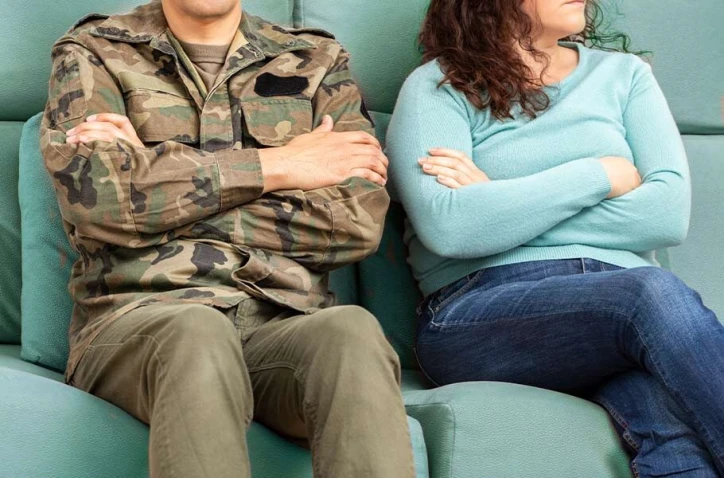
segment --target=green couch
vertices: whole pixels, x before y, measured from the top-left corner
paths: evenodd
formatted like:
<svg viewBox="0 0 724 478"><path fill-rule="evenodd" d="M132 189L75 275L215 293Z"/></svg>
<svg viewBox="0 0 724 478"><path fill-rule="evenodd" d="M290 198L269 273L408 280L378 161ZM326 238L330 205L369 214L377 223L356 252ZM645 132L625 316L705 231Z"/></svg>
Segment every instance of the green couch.
<svg viewBox="0 0 724 478"><path fill-rule="evenodd" d="M94 11L110 13L130 9L135 0L76 0L65 2L5 0L0 21L0 301L0 477L147 477L147 427L112 405L63 384L61 374L67 355L66 331L71 303L65 285L74 254L68 247L37 148L37 118L27 121L44 108L51 45L77 18ZM404 211L393 203L379 252L364 262L333 274L332 282L342 303L357 303L370 309L380 320L405 367L403 390L415 448L418 476L440 478L581 478L630 477L626 456L605 413L596 405L573 397L534 388L502 383L466 383L431 390L418 373L412 351L415 305L420 298L405 261L405 251L401 239ZM724 319L724 243L720 234L724 227L724 187L724 29L724 1L698 0L695 5L677 0L609 0L606 6L619 26L629 31L637 48L654 51L653 65L683 133L693 173L694 205L690 238L683 246L659 253L660 261L701 292L706 303ZM382 139L400 86L406 75L420 62L415 38L428 0L245 0L244 8L279 23L299 27L318 27L333 31L353 55L353 68L373 113ZM250 451L255 478L311 477L310 453L286 441L257 423L249 431Z"/></svg>

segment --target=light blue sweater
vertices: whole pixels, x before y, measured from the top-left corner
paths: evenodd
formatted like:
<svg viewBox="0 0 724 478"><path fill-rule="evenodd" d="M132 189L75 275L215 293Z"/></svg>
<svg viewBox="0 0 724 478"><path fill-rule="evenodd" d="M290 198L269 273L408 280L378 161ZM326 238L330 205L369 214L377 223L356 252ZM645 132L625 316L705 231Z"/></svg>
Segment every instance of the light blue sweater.
<svg viewBox="0 0 724 478"><path fill-rule="evenodd" d="M411 74L402 88L387 137L391 181L409 217L405 239L410 251L409 262L425 296L478 269L529 261L586 257L628 268L658 264L653 251L682 243L688 230L691 202L689 170L682 141L665 99L648 65L635 55L597 51L572 43L563 45L579 50L579 64L572 74L558 84L547 88L552 106L533 121L521 114L519 107L514 109L515 120L498 121L488 110L479 111L459 92L448 84L437 87L443 76L438 62L427 63ZM493 181L452 190L438 183L435 177L425 175L417 161L436 146L464 151ZM644 180L639 188L619 198L605 199L612 188L599 158L606 156L621 156L633 161Z"/></svg>

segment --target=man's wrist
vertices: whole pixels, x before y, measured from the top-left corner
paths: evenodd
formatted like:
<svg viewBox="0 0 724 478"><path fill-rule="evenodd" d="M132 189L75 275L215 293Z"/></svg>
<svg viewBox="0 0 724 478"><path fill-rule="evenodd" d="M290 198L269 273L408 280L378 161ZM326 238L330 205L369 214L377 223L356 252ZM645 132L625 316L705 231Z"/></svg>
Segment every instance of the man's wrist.
<svg viewBox="0 0 724 478"><path fill-rule="evenodd" d="M287 189L285 182L288 178L284 167L285 147L277 147L275 148L269 148L259 149L259 156L261 165L264 184L264 193L272 192L283 189Z"/></svg>

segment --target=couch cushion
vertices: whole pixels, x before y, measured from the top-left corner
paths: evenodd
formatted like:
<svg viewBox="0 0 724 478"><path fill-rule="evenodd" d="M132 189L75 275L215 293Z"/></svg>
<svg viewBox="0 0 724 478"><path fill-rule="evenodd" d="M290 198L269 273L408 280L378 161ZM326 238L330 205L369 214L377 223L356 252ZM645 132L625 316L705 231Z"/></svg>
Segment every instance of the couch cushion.
<svg viewBox="0 0 724 478"><path fill-rule="evenodd" d="M429 0L409 0L402 2L386 0L367 0L363 2L356 0L299 0L300 7L295 17L295 21L305 26L322 28L333 32L341 43L352 53L351 66L355 77L360 84L369 108L380 112L391 113L399 91L405 78L421 62L416 40Z"/></svg>
<svg viewBox="0 0 724 478"><path fill-rule="evenodd" d="M134 477L148 476L148 427L113 405L74 388L28 373L4 368L0 361L0 421L3 425L3 433L0 437L1 476L16 477L51 476L59 478ZM249 451L254 476L269 478L312 478L311 458L309 452L281 438L261 425L253 423L248 433ZM418 422L410 417L409 422L418 470L417 478L427 478L427 457L422 430Z"/></svg>
<svg viewBox="0 0 724 478"><path fill-rule="evenodd" d="M106 402L71 387L32 374L0 368L0 422L3 426L0 450L1 475L11 477L51 476L55 477L92 478L106 476L135 478L147 475L148 462L147 457L148 435L147 427L124 412Z"/></svg>
<svg viewBox="0 0 724 478"><path fill-rule="evenodd" d="M28 0L4 7L0 20L0 44L4 46L0 51L0 64L12 67L0 69L0 120L26 120L34 114L43 109L47 96L48 79L50 71L50 49L53 43L80 18L92 12L115 13L127 11L144 2L140 0L75 0L71 2L51 2L44 0ZM250 12L264 17L275 22L288 25L292 24L293 0L245 0L244 5Z"/></svg>
<svg viewBox="0 0 724 478"><path fill-rule="evenodd" d="M652 61L655 74L665 93L682 132L688 134L724 133L724 29L721 24L724 19L724 2L720 0L698 0L691 2L676 0L607 0L609 12L620 12L622 17L611 15L611 19L616 21L617 27L629 34L633 41L633 48L653 51Z"/></svg>
<svg viewBox="0 0 724 478"><path fill-rule="evenodd" d="M0 343L16 344L20 343L21 323L20 310L21 276L20 243L21 239L20 226L20 212L18 202L18 150L22 123L10 122L0 122L0 167L3 171L0 175Z"/></svg>
<svg viewBox="0 0 724 478"><path fill-rule="evenodd" d="M78 257L76 252L72 250L62 227L62 221L51 181L44 166L39 147L39 134L40 114L29 120L23 131L20 153L20 180L19 184L21 215L25 233L22 237L24 286L22 292L22 359L60 371L65 370L68 354L68 331L72 309L72 301L68 289L71 267Z"/></svg>
<svg viewBox="0 0 724 478"><path fill-rule="evenodd" d="M693 196L692 216L689 235L683 245L669 249L668 253L671 270L702 295L704 303L717 313L720 320L724 322L724 234L724 136L685 136L684 141L691 169Z"/></svg>
<svg viewBox="0 0 724 478"><path fill-rule="evenodd" d="M360 304L378 318L388 339L400 357L403 368L418 368L413 350L416 324L416 306L421 301L421 296L406 260L407 250L402 240L405 214L400 204L393 201L387 215L383 236L380 247L376 253L359 264Z"/></svg>
<svg viewBox="0 0 724 478"><path fill-rule="evenodd" d="M61 373L29 363L21 359L21 345L0 345L0 368L6 368L18 371L26 372L35 375L51 379L59 382L64 383L64 377Z"/></svg>
<svg viewBox="0 0 724 478"><path fill-rule="evenodd" d="M608 478L631 478L627 456L622 448L608 416L602 408L594 404L574 397L536 388L503 383L485 382L472 382L446 386L432 390L408 390L403 393L408 415L417 419L423 427L429 460L430 474L436 478L460 478L464 477L487 478L576 478L585 477ZM419 388L419 383L413 380L412 388Z"/></svg>

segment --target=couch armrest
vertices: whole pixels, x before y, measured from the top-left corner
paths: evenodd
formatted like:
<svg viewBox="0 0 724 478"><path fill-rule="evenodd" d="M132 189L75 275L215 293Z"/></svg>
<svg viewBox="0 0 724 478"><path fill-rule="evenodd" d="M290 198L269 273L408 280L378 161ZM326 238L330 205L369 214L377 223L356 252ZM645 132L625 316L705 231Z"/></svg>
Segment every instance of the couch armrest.
<svg viewBox="0 0 724 478"><path fill-rule="evenodd" d="M473 382L452 385L430 390L422 390L407 386L403 393L408 415L418 420L422 425L427 448L431 478L579 478L583 476L621 478L631 478L628 460L608 416L602 408L590 402L570 396L536 388L504 383L484 382Z"/></svg>

